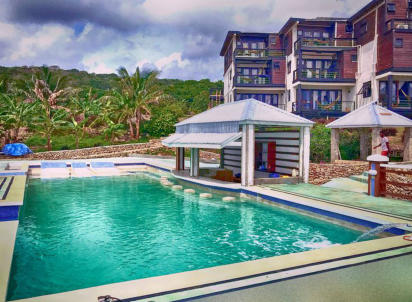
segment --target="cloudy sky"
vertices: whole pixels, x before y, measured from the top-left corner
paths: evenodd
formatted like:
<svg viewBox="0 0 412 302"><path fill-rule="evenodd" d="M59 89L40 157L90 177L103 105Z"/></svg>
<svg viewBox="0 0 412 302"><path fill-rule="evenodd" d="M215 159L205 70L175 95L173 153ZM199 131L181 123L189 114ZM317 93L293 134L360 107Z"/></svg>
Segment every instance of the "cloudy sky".
<svg viewBox="0 0 412 302"><path fill-rule="evenodd" d="M348 16L366 4L370 0L0 0L3 5L0 11L0 66L41 65L57 65L66 69L75 68L97 73L112 73L120 66L125 66L130 72L138 66L142 68L155 68L161 70L161 78L197 79L208 78L215 80L222 79L223 61L218 55L225 36L228 30L276 32L289 17Z"/></svg>

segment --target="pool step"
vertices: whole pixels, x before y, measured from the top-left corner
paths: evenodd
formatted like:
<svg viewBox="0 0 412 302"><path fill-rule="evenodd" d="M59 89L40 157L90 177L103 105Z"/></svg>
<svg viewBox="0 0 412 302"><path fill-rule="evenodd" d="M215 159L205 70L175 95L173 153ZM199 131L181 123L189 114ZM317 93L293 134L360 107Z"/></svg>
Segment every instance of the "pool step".
<svg viewBox="0 0 412 302"><path fill-rule="evenodd" d="M8 193L13 182L14 178L15 177L0 177L0 200L2 200L6 199Z"/></svg>

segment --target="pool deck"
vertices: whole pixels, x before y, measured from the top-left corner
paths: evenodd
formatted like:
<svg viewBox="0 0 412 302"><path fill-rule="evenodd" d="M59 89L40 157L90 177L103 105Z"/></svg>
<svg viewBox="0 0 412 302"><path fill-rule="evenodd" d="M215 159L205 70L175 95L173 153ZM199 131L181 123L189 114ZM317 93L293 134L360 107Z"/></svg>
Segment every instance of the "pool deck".
<svg viewBox="0 0 412 302"><path fill-rule="evenodd" d="M394 253L407 254L412 253L412 242L403 240L401 236L393 237L339 246L335 246L318 250L216 267L200 270L106 285L51 295L26 299L18 301L95 301L97 296L109 294L120 299L139 297L132 301L169 301L194 297L235 288L261 283L265 280L280 280L291 274L302 275L311 271L315 272L364 261L369 261L370 257L383 258ZM344 203L348 199L348 192L339 190L314 186L322 189L310 190L305 186L297 185L293 187L258 186L243 188L238 184L222 182L207 178L194 178L175 174L174 177L180 181L213 189L224 190L229 193L244 194L259 201L272 202L336 219L344 221L349 224L358 224L368 228L389 223L412 224L412 216L402 217L393 212L386 214L374 208L366 208L359 203L383 204L392 200L387 201L362 195L365 201L359 197L357 204ZM17 219L10 221L0 221L0 292L0 301L5 301L9 275L18 223ZM15 178L5 199L0 201L0 206L19 206L23 204L27 175L39 178L40 161L23 162L25 169L15 171L14 175L5 175ZM158 159L151 157L127 157L125 158L115 158L93 159L93 161L113 161L121 170L137 170L147 167L169 172L174 168L174 160ZM412 228L400 227L398 231L412 232ZM341 196L339 200L333 199L335 194ZM92 160L74 160L77 162L82 161L88 162ZM62 161L70 164L71 159ZM327 195L325 189L331 190Z"/></svg>

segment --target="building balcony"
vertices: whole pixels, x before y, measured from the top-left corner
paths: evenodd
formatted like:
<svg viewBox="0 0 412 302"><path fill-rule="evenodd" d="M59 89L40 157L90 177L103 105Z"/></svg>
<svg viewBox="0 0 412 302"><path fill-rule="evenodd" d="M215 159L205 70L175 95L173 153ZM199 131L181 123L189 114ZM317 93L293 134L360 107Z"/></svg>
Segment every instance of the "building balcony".
<svg viewBox="0 0 412 302"><path fill-rule="evenodd" d="M397 32L411 32L412 34L412 20L404 19L392 19L386 23L386 31L389 31L394 30Z"/></svg>
<svg viewBox="0 0 412 302"><path fill-rule="evenodd" d="M272 86L271 79L269 75L236 75L233 82L235 87L236 86Z"/></svg>
<svg viewBox="0 0 412 302"><path fill-rule="evenodd" d="M261 49L240 48L236 48L234 55L237 58L258 59L268 59L274 57L284 57L285 55L285 50Z"/></svg>
<svg viewBox="0 0 412 302"><path fill-rule="evenodd" d="M343 78L340 73L339 71L332 71L328 69L303 69L299 70L295 70L293 74L293 78L294 82L300 81L315 82L355 82L355 79L351 79Z"/></svg>
<svg viewBox="0 0 412 302"><path fill-rule="evenodd" d="M351 38L299 38L294 44L295 52L301 49L315 49L319 50L326 49L331 50L335 49L335 50L339 51L346 48L351 48L356 46L356 40Z"/></svg>

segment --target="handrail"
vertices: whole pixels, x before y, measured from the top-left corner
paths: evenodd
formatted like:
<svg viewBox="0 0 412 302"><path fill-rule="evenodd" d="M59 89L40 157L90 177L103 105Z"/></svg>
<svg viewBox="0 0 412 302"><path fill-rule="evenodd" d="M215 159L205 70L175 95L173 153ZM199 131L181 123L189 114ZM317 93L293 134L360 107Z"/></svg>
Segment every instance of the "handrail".
<svg viewBox="0 0 412 302"><path fill-rule="evenodd" d="M332 71L328 69L305 68L304 68L300 70L300 74L298 70L294 70L294 80L303 79L313 79L330 80L334 80L341 79L340 72L335 70Z"/></svg>
<svg viewBox="0 0 412 302"><path fill-rule="evenodd" d="M234 52L234 56L239 57L249 57L253 58L272 57L281 57L285 56L285 50L283 49L273 49L265 48L261 49L243 48L236 48Z"/></svg>
<svg viewBox="0 0 412 302"><path fill-rule="evenodd" d="M233 82L237 84L241 84L260 85L267 85L271 83L270 76L268 75L235 75L234 81Z"/></svg>
<svg viewBox="0 0 412 302"><path fill-rule="evenodd" d="M356 39L352 38L323 38L305 37L301 37L296 40L294 45L295 49L296 50L302 46L307 47L352 47L356 46Z"/></svg>
<svg viewBox="0 0 412 302"><path fill-rule="evenodd" d="M387 21L385 25L386 25L386 31L397 30L409 32L412 32L412 20L406 19L392 19L388 21Z"/></svg>

